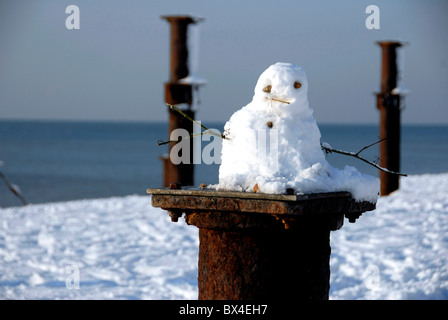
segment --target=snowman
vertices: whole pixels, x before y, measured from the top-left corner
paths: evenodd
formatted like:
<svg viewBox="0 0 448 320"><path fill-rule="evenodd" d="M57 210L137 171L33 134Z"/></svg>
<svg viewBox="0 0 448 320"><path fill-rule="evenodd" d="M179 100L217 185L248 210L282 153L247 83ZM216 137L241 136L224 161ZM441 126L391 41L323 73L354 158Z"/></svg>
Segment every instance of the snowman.
<svg viewBox="0 0 448 320"><path fill-rule="evenodd" d="M215 187L220 190L282 194L292 190L297 194L345 191L351 192L355 200L376 202L380 181L375 177L362 174L352 167L346 166L343 170L332 167L327 161L321 147L320 141L321 135L308 101L308 81L304 69L289 63L277 63L264 70L256 84L252 101L234 113L224 127L224 134L219 172L219 182Z"/></svg>

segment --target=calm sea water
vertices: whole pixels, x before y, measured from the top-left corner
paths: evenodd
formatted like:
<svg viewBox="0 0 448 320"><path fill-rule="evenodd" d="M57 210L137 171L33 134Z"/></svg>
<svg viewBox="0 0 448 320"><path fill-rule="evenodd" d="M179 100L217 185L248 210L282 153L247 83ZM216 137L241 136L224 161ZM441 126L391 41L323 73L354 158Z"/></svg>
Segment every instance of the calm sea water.
<svg viewBox="0 0 448 320"><path fill-rule="evenodd" d="M157 146L156 141L167 138L167 123L129 123L0 121L0 159L4 164L0 169L10 181L20 187L26 199L31 203L36 203L139 194L144 195L147 188L162 187L163 172L160 156L167 152L167 146ZM402 126L401 171L408 174L435 173L448 172L448 126ZM319 125L322 135L322 142L327 142L334 148L350 151L358 151L363 147L378 140L378 128L374 125L325 125ZM356 159L341 155L333 154L327 157L333 166L341 168L348 164L356 167L362 172L378 176L378 170ZM203 165L196 165L195 174L195 184L218 182L218 165ZM4 183L0 180L0 207L18 206L22 203L9 191ZM378 146L363 151L364 158L374 161L378 155ZM223 124L207 123L209 127L222 131Z"/></svg>

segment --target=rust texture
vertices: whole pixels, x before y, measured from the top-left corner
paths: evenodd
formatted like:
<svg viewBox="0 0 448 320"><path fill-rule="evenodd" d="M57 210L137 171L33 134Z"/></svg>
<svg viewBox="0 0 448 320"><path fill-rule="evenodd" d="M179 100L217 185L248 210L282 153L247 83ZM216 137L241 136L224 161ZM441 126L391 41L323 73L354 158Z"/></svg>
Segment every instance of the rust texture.
<svg viewBox="0 0 448 320"><path fill-rule="evenodd" d="M164 16L161 18L168 21L170 25L170 82L174 83L181 79L186 77L189 75L188 62L187 32L189 24L195 23L195 21L192 17L188 16Z"/></svg>
<svg viewBox="0 0 448 320"><path fill-rule="evenodd" d="M168 104L174 105L184 103L191 105L193 101L192 100L193 98L192 93L192 89L191 85L186 84L170 83L165 83L165 102Z"/></svg>
<svg viewBox="0 0 448 320"><path fill-rule="evenodd" d="M221 192L202 190L188 190L148 189L147 192L152 194L152 205L156 207L160 207L166 210L182 210L186 213L190 212L219 211L239 213L259 213L277 215L290 215L294 216L303 215L332 215L343 214L348 218L366 211L370 211L375 209L375 204L368 202L356 202L348 192L341 192L317 194L300 196L292 195L267 195L256 193Z"/></svg>
<svg viewBox="0 0 448 320"><path fill-rule="evenodd" d="M166 16L161 17L170 23L170 73L169 82L165 84L165 101L169 104L175 105L180 104L192 105L192 90L191 85L179 83L179 80L189 76L188 61L187 33L189 24L196 23L196 20L188 16ZM164 172L164 186L167 187L172 183L179 183L185 186L194 185L194 166L192 163L193 152L190 152L191 155L189 164L173 164L168 156L162 157ZM189 134L193 134L193 123L173 110L169 109L169 128L168 137L174 129L181 128L187 130ZM194 111L189 109L184 111L189 116L194 119ZM169 148L170 152L175 143L170 143ZM190 147L192 151L193 142L191 138Z"/></svg>
<svg viewBox="0 0 448 320"><path fill-rule="evenodd" d="M378 42L382 50L382 59L381 92L377 94L377 106L380 111L380 139L386 138L380 145L380 166L395 172L400 172L400 134L401 128L400 111L400 96L392 93L393 89L397 87L398 78L397 55L396 49L403 45L399 42ZM381 183L380 190L380 195L387 195L399 188L399 176L385 172L380 171L380 179Z"/></svg>
<svg viewBox="0 0 448 320"><path fill-rule="evenodd" d="M189 186L194 184L194 180L193 149L193 139L190 139L190 163L181 163L176 165L172 163L168 155L168 157L163 158L164 164L164 186L167 187L174 183L184 186ZM169 134L176 129L184 129L191 134L193 131L193 123L187 119L170 109L169 110ZM194 112L189 110L185 110L184 112L191 117L194 118ZM172 147L177 143L169 143L169 150L171 151ZM181 154L178 155L181 157Z"/></svg>
<svg viewBox="0 0 448 320"><path fill-rule="evenodd" d="M168 210L172 220L177 221L184 213L186 223L198 227L200 240L198 274L199 300L297 299L314 300L328 299L330 274L330 231L341 229L345 216L354 222L363 212L375 209L375 203L353 201L349 193L344 192L307 195L270 195L186 189L147 189L148 193L152 194L152 205Z"/></svg>
<svg viewBox="0 0 448 320"><path fill-rule="evenodd" d="M224 231L205 228L200 228L199 233L200 240L198 276L199 300L242 300L265 299L289 299L323 300L328 299L330 274L329 260L330 256L330 229L308 224L294 231L282 230L260 230Z"/></svg>

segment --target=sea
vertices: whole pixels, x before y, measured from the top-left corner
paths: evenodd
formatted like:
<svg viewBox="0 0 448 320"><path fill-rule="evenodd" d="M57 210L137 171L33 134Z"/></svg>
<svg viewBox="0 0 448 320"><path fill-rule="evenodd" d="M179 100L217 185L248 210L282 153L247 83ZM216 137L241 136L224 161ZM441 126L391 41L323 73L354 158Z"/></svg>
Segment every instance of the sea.
<svg viewBox="0 0 448 320"><path fill-rule="evenodd" d="M168 122L97 122L51 121L22 121L0 120L0 171L5 179L0 179L0 207L22 206L22 201L10 191L4 180L19 187L24 198L31 204L132 195L146 195L146 189L163 187L163 165L161 157L169 152L167 145L158 145L158 141L168 139ZM429 173L441 173L448 172L448 125L401 125L401 173L411 175ZM328 142L332 148L346 151L355 152L379 140L379 129L377 125L333 124L319 124L321 135L321 142ZM328 161L335 167L342 168L348 165L355 167L363 173L378 176L379 170L357 159L343 155L333 153L327 155ZM219 164L202 164L195 165L195 185L218 183ZM378 162L379 152L378 144L363 151L360 155L371 162ZM224 123L203 123L209 128L217 129L222 132ZM201 141L202 148L206 147L211 141Z"/></svg>

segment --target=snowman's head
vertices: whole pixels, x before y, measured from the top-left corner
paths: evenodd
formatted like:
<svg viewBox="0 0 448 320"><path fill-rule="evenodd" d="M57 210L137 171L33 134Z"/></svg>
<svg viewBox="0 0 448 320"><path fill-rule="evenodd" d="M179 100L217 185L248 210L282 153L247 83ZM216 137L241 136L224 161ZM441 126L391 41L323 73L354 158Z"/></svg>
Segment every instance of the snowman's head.
<svg viewBox="0 0 448 320"><path fill-rule="evenodd" d="M255 92L253 101L257 108L261 108L282 114L287 114L300 113L308 109L308 100L307 95L308 87L308 83L306 75L304 71L301 67L288 63L276 63L268 68L261 74L255 87Z"/></svg>

